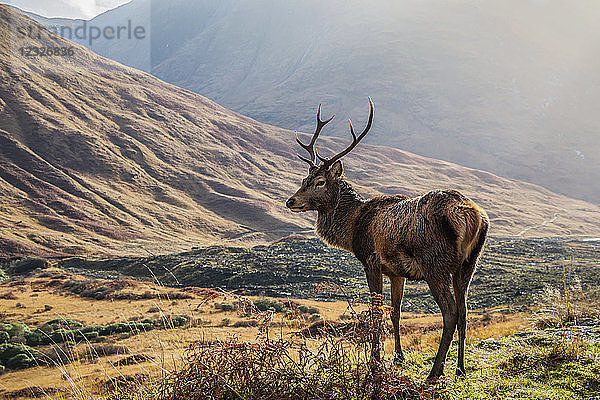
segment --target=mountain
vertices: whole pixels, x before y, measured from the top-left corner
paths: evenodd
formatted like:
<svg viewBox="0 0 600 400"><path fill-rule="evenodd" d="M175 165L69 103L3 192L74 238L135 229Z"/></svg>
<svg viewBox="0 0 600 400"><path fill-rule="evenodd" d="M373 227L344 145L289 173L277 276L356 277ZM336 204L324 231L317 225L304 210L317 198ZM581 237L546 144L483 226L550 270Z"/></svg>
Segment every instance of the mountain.
<svg viewBox="0 0 600 400"><path fill-rule="evenodd" d="M313 0L186 0L162 1L136 0L89 21L97 27L114 26L132 20L149 32L145 41L100 39L86 45L99 54L146 71L166 81L204 95L233 110L267 123L291 129L310 130L314 103L319 102L339 116L332 134L339 135L345 132L344 119L362 114L366 96L372 96L378 104L378 124L368 139L369 143L389 145L433 158L441 159L538 184L565 195L600 203L600 119L595 108L600 101L599 49L600 33L595 27L600 13L598 2L527 1L480 2L411 0L367 2L355 0L333 0L325 2Z"/></svg>
<svg viewBox="0 0 600 400"><path fill-rule="evenodd" d="M42 2L38 0L6 0L10 6L25 10L35 11L39 14L49 17L72 18L89 18L107 10L113 8L119 4L124 2L124 0L104 0L100 1L92 0L55 0Z"/></svg>
<svg viewBox="0 0 600 400"><path fill-rule="evenodd" d="M69 254L116 255L162 254L216 242L248 245L270 241L286 235L311 230L315 214L293 214L282 203L295 191L306 172L305 164L295 157L297 146L290 131L266 125L229 110L197 94L161 81L150 75L99 56L40 27L34 21L0 5L0 231L0 257L30 254L53 256ZM541 187L388 147L361 144L345 161L347 178L365 195L402 192L413 196L438 187L457 187L482 205L492 218L492 235L524 237L558 235L600 236L600 206L559 195ZM21 47L73 48L72 55L25 57ZM319 140L325 154L348 143L348 137ZM39 35L19 35L33 26ZM363 98L362 118L367 112L367 98ZM376 103L375 125L379 124L379 107Z"/></svg>

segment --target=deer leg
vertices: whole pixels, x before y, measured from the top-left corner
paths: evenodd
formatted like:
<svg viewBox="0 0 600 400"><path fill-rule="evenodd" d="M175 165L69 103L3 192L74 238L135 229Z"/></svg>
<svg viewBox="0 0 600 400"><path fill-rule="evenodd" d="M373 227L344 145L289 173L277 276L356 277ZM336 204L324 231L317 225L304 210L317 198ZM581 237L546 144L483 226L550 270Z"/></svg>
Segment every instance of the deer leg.
<svg viewBox="0 0 600 400"><path fill-rule="evenodd" d="M432 369L427 379L434 380L443 375L444 363L456 328L457 320L457 313L456 304L450 288L450 276L444 277L437 276L436 279L427 281L433 296L437 303L441 311L443 318L443 331L439 346Z"/></svg>
<svg viewBox="0 0 600 400"><path fill-rule="evenodd" d="M381 307L383 283L383 277L380 264L376 258L376 257L371 256L365 266L365 270L368 284L371 296L371 301L372 335L371 339L372 357L374 361L379 362L381 359L380 331L382 322L382 312Z"/></svg>
<svg viewBox="0 0 600 400"><path fill-rule="evenodd" d="M458 346L458 355L456 375L459 376L464 376L466 372L464 364L464 358L466 334L466 318L467 314L466 299L466 288L464 288L460 274L455 274L453 278L454 293L457 307L457 327L459 339Z"/></svg>
<svg viewBox="0 0 600 400"><path fill-rule="evenodd" d="M459 344L457 365L456 376L464 376L466 372L464 364L465 342L466 338L467 316L467 307L466 302L468 289L475 267L475 262L464 261L462 267L453 277L453 283L455 299L457 304L457 309L458 319L457 323L459 338Z"/></svg>
<svg viewBox="0 0 600 400"><path fill-rule="evenodd" d="M401 314L401 307L405 284L405 277L390 277L391 285L391 300L393 309L391 314L391 318L394 332L395 352L394 363L397 365L401 364L404 360L404 356L402 351L401 344L399 326L399 322Z"/></svg>

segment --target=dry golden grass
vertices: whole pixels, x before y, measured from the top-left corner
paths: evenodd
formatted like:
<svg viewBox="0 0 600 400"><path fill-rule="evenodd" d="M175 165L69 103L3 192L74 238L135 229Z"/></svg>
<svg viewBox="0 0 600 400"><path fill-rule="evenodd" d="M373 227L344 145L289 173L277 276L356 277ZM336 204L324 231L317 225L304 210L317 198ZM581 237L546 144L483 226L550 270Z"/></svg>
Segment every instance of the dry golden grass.
<svg viewBox="0 0 600 400"><path fill-rule="evenodd" d="M225 312L215 309L215 303L232 302L232 298L217 297L208 301L200 296L172 301L165 297L140 300L92 300L39 288L39 282L35 279L27 279L19 286L0 285L0 293L12 292L17 298L0 302L0 313L5 321L20 321L32 326L38 326L53 318L74 319L86 325L124 322L136 318L159 318L163 315L187 315L197 322L192 326L175 329L149 331L126 337L122 335L112 335L111 341L128 349L128 354L118 354L106 357L100 357L92 362L79 360L57 367L40 367L8 372L0 377L0 389L5 393L18 391L30 387L63 389L70 392L75 388L99 388L110 378L129 377L139 375L160 376L161 372L170 371L177 368L190 345L200 340L214 340L235 337L242 341L254 342L258 340L259 327L233 327L234 322L246 319L234 311ZM402 338L404 348L408 351L424 352L435 349L439 340L441 316L437 314L407 314L403 315L402 326L406 331ZM517 331L524 321L524 317L518 314L506 315L492 310L485 313L475 312L470 313L469 342L487 338L504 336ZM317 307L324 320L339 321L342 314L347 313L348 304L342 301L324 302L305 300L297 300L300 304ZM269 334L271 338L290 338L299 328L283 318L283 314L277 313L273 318ZM116 362L130 355L149 355L155 359L134 365L114 366ZM388 337L384 345L388 355L393 352L393 337ZM138 290L156 289L155 285L141 282ZM358 312L366 309L365 305L353 305ZM231 326L223 326L223 319L229 319ZM48 311L42 311L47 304L53 308ZM315 338L315 347L321 339Z"/></svg>

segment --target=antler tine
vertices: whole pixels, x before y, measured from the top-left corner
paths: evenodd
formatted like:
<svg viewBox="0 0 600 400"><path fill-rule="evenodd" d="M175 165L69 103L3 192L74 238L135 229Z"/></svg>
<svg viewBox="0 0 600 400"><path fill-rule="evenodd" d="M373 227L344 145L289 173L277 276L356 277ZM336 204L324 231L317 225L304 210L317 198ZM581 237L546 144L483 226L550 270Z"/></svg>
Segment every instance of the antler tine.
<svg viewBox="0 0 600 400"><path fill-rule="evenodd" d="M311 156L310 160L298 154L297 155L301 160L306 162L310 164L311 166L315 166L313 153L311 152L310 147L305 145L299 140L298 136L297 131L294 131L295 139L298 144L306 150L308 151Z"/></svg>
<svg viewBox="0 0 600 400"><path fill-rule="evenodd" d="M295 130L295 139L299 145L307 151L311 157L310 160L298 154L298 157L302 160L308 163L311 167L316 166L315 162L316 158L316 152L314 148L314 145L323 127L334 118L335 114L328 119L324 121L321 120L321 104L319 104L316 118L317 122L317 126L309 144L307 145L304 144L299 140L297 132Z"/></svg>
<svg viewBox="0 0 600 400"><path fill-rule="evenodd" d="M316 152L316 155L325 165L329 167L335 162L340 159L354 149L359 142L363 139L371 128L374 115L374 105L371 97L369 97L370 111L368 122L365 128L361 134L357 137L354 131L353 126L350 120L348 120L351 134L353 138L352 142L345 150L329 159L322 157Z"/></svg>

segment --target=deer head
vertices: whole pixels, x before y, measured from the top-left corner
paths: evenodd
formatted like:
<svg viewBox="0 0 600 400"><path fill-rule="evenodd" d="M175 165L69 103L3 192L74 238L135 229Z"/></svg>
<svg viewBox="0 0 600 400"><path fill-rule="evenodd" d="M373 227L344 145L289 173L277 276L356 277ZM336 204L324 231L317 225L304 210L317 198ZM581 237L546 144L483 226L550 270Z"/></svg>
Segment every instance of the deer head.
<svg viewBox="0 0 600 400"><path fill-rule="evenodd" d="M310 142L306 145L300 141L296 131L295 136L297 143L309 153L310 159L298 154L299 158L309 164L309 174L302 182L301 186L295 194L287 200L286 205L292 212L303 212L312 210L323 211L328 211L336 205L339 192L339 185L343 175L343 168L340 159L352 151L365 136L371 127L374 113L374 104L369 96L370 110L368 122L366 127L360 135L356 136L350 119L349 125L353 140L351 144L341 152L330 158L321 157L315 149L315 143L322 129L334 116L324 121L321 120L321 105L319 105L317 113L317 126ZM320 165L316 163L317 159L321 161Z"/></svg>

